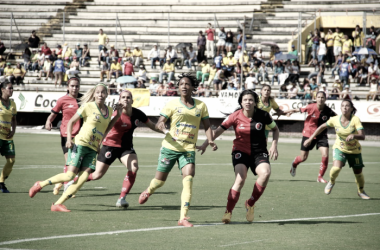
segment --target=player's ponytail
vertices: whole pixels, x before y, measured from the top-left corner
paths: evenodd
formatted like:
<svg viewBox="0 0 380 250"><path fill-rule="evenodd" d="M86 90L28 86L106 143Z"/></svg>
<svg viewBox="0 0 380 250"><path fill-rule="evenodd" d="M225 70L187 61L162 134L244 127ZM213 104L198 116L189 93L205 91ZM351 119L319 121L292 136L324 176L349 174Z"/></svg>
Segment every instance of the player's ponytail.
<svg viewBox="0 0 380 250"><path fill-rule="evenodd" d="M82 105L86 104L86 103L95 101L95 96L94 98L95 90L98 88L96 87L103 86L107 91L107 86L104 84L97 84L97 85L87 91L80 99L80 100L79 104Z"/></svg>
<svg viewBox="0 0 380 250"><path fill-rule="evenodd" d="M351 115L355 115L357 111L357 110L354 105L352 101L348 99L346 99L342 101L343 102L341 103L346 102L350 103L351 108L353 109L351 113Z"/></svg>

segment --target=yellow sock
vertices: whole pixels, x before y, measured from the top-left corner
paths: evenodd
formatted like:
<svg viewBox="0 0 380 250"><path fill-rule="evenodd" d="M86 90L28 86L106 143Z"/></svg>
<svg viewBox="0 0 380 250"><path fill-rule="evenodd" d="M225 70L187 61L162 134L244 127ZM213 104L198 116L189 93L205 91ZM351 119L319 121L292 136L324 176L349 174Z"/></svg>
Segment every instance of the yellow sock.
<svg viewBox="0 0 380 250"><path fill-rule="evenodd" d="M159 180L155 178L151 180L150 185L147 190L149 194L153 194L155 191L157 189L163 186L165 182L166 181L163 181Z"/></svg>
<svg viewBox="0 0 380 250"><path fill-rule="evenodd" d="M184 178L183 179L183 189L181 197L181 203L180 220L183 220L187 215L189 209L192 193L193 177L190 175L189 175Z"/></svg>
<svg viewBox="0 0 380 250"><path fill-rule="evenodd" d="M359 173L361 174L355 174L356 182L358 188L358 192L363 193L364 189L364 184L365 182L363 173Z"/></svg>
<svg viewBox="0 0 380 250"><path fill-rule="evenodd" d="M68 199L72 197L72 195L76 194L78 190L82 187L85 182L87 181L89 174L87 171L81 171L83 172L79 172L77 181L72 184L62 195L58 201L54 203L55 205L62 204Z"/></svg>
<svg viewBox="0 0 380 250"><path fill-rule="evenodd" d="M40 184L42 188L48 185L56 184L57 183L68 182L74 179L76 175L76 174L70 171L65 172L67 173L62 173L54 176L44 181L40 182Z"/></svg>
<svg viewBox="0 0 380 250"><path fill-rule="evenodd" d="M6 160L6 164L4 166L0 176L0 183L2 183L4 182L7 177L8 179L8 177L12 171L13 166L15 162L15 158L7 158Z"/></svg>
<svg viewBox="0 0 380 250"><path fill-rule="evenodd" d="M335 184L335 180L338 176L341 170L341 168L333 166L330 171L330 182L333 184Z"/></svg>

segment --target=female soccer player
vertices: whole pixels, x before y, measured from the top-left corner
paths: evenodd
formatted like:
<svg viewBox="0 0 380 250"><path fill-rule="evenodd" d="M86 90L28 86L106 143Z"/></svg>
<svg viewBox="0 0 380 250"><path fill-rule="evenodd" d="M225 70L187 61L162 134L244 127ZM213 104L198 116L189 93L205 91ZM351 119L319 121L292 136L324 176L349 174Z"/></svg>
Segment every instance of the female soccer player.
<svg viewBox="0 0 380 250"><path fill-rule="evenodd" d="M324 191L326 195L330 194L335 184L335 181L344 165L348 160L349 167L352 168L355 175L358 192L358 196L363 199L371 199L365 192L364 189L365 180L364 182L364 176L362 172L364 166L361 153L362 148L358 140L365 140L365 136L364 129L359 118L355 116L356 110L351 100L343 100L341 104L341 109L342 115L330 118L327 122L322 124L312 135L309 139L305 140L304 145L307 148L312 142L311 138L317 137L321 133L328 127L334 127L336 134L336 140L333 149L333 166L330 171L330 180L327 184Z"/></svg>
<svg viewBox="0 0 380 250"><path fill-rule="evenodd" d="M180 219L177 224L180 226L190 227L194 226L188 220L187 214L189 209L192 193L193 178L195 174L195 145L197 141L199 128L201 121L205 130L210 145L215 146L210 126L208 110L204 103L191 97L194 90L198 87L198 82L195 77L189 73L180 75L178 83L179 86L180 98L176 98L169 102L167 104L160 113L161 117L155 127L164 132L166 136L162 143L162 147L159 155L157 171L149 186L139 197L139 203L144 204L148 199L158 188L163 186L171 170L176 162L178 162L178 166L182 173L183 179L183 189L181 197L181 206ZM170 127L170 131L165 130L165 122L169 119L171 120Z"/></svg>
<svg viewBox="0 0 380 250"><path fill-rule="evenodd" d="M79 93L80 87L80 79L75 77L68 79L67 86L67 94L57 100L55 107L50 111L52 112L46 121L45 128L50 131L52 127L52 123L59 113L62 112L62 120L60 128L61 140L61 144L66 164L67 160L67 156L68 148L66 148L67 136L67 123L77 111L79 107L78 103L78 99L83 95ZM72 137L75 137L78 133L80 129L80 122L79 120L73 125ZM58 196L59 191L62 186L62 183L57 183L53 190L53 194ZM64 167L64 174L67 170L67 164Z"/></svg>
<svg viewBox="0 0 380 250"><path fill-rule="evenodd" d="M0 178L0 190L4 193L9 193L9 191L6 187L4 183L9 176L12 170L13 166L15 162L15 149L13 139L16 129L17 122L16 117L17 111L15 102L10 98L13 94L13 85L9 81L5 79L0 85L1 89L1 93L0 97L1 101L0 114L0 124L1 122L0 131L0 152L2 156L5 156L6 162L1 173Z"/></svg>
<svg viewBox="0 0 380 250"><path fill-rule="evenodd" d="M44 186L72 180L78 173L79 179L65 191L57 202L52 204L51 211L64 212L71 212L62 204L73 195L86 181L90 173L95 170L96 156L100 143L120 117L122 108L120 104L116 104L117 116L111 121L112 108L105 105L105 101L107 96L107 87L103 84L98 84L87 92L81 99L80 105L82 105L70 120L67 125L67 138L72 138L73 125L81 118L85 119L83 125L78 134L74 139L75 143L71 140L67 140L66 147L69 148L68 153L67 166L68 164L67 172L56 175L44 181L37 181L29 191L29 195L32 199Z"/></svg>
<svg viewBox="0 0 380 250"><path fill-rule="evenodd" d="M323 178L324 175L328 166L328 154L329 146L328 142L327 131L323 132L316 137L310 137L320 125L325 123L330 117L337 116L335 112L325 104L326 100L326 95L324 91L319 91L316 96L316 103L309 104L305 107L297 109L286 111L283 113L291 114L297 112L307 112L307 117L304 124L303 135L301 146L301 154L295 158L293 162L291 168L290 173L294 178L296 174L296 169L299 164L307 160L309 153L309 151L313 149L315 145L317 149L321 152L322 158L318 177L316 182L327 183ZM310 138L313 138L310 144L306 148L303 143Z"/></svg>
<svg viewBox="0 0 380 250"><path fill-rule="evenodd" d="M272 109L277 112L274 114L279 116L287 114L285 112L281 110L276 102L272 96L271 98L271 86L269 85L264 85L261 90L261 94L259 97L259 101L257 104L257 108L258 108L265 111L269 113ZM270 129L267 125L265 128L265 135L268 140L268 138Z"/></svg>
<svg viewBox="0 0 380 250"><path fill-rule="evenodd" d="M233 210L239 199L241 189L243 188L247 175L249 167L254 175L258 175L251 197L244 203L247 210L246 217L247 221L252 222L254 218L254 205L263 193L268 183L271 172L271 168L268 155L276 161L278 155L277 146L279 135L279 131L277 126L268 112L256 108L259 98L257 94L251 90L245 90L240 95L238 101L240 108L236 111L228 116L218 128L214 132L214 138L219 137L224 131L233 126L236 136L233 142L232 161L235 173L235 181L229 192L226 210L222 220L226 224L230 223ZM267 147L267 141L265 135L265 124L273 131L273 142L268 154ZM207 146L207 140L202 146L198 148L203 153Z"/></svg>
<svg viewBox="0 0 380 250"><path fill-rule="evenodd" d="M114 126L103 141L103 146L98 154L95 171L89 175L87 181L91 181L101 179L105 174L110 166L115 160L117 158L127 167L128 171L124 179L120 196L116 203L116 207L128 207L129 205L125 198L130 191L135 181L138 169L138 160L137 155L133 147L133 133L136 127L138 127L140 122L144 123L151 129L158 132L163 133L162 131L155 128L155 124L148 119L144 112L132 107L133 101L132 93L127 90L123 90L120 94L119 102L123 107L121 116L117 121ZM76 181L78 177L69 183L69 185ZM117 115L117 111L114 111L113 116Z"/></svg>

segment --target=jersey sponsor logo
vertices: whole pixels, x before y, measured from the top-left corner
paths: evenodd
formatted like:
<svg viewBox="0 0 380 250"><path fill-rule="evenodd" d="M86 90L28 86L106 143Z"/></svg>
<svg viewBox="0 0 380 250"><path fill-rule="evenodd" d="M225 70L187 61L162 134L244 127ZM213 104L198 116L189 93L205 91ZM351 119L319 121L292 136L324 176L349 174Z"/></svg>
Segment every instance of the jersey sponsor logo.
<svg viewBox="0 0 380 250"><path fill-rule="evenodd" d="M262 155L267 158L269 156L265 153L262 154Z"/></svg>
<svg viewBox="0 0 380 250"><path fill-rule="evenodd" d="M166 165L169 165L170 164L170 160L166 158L165 158L161 160L162 163Z"/></svg>
<svg viewBox="0 0 380 250"><path fill-rule="evenodd" d="M240 154L242 153L236 153L235 155L235 159L240 159L242 155Z"/></svg>
<svg viewBox="0 0 380 250"><path fill-rule="evenodd" d="M95 113L96 112L92 113L96 116L94 117L93 121L101 123L100 119L100 115Z"/></svg>
<svg viewBox="0 0 380 250"><path fill-rule="evenodd" d="M261 130L263 126L262 123L256 123L255 127L257 131L258 130Z"/></svg>
<svg viewBox="0 0 380 250"><path fill-rule="evenodd" d="M107 151L105 154L105 156L107 159L111 158L112 154L110 151Z"/></svg>
<svg viewBox="0 0 380 250"><path fill-rule="evenodd" d="M102 136L103 137L104 136L103 133L96 129L96 127L93 129L92 130L93 134L97 133L98 134Z"/></svg>
<svg viewBox="0 0 380 250"><path fill-rule="evenodd" d="M11 124L11 122L5 121L0 121L0 123L9 124Z"/></svg>
<svg viewBox="0 0 380 250"><path fill-rule="evenodd" d="M195 129L198 128L194 125L183 123L177 122L176 125L177 128L182 126L183 127L187 127Z"/></svg>
<svg viewBox="0 0 380 250"><path fill-rule="evenodd" d="M137 118L134 123L135 123L135 126L139 126L139 122L140 122Z"/></svg>
<svg viewBox="0 0 380 250"><path fill-rule="evenodd" d="M240 124L238 128L241 129L245 129L245 128L244 124Z"/></svg>
<svg viewBox="0 0 380 250"><path fill-rule="evenodd" d="M128 127L128 124L124 123L120 126L123 127Z"/></svg>
<svg viewBox="0 0 380 250"><path fill-rule="evenodd" d="M195 111L195 115L196 117L200 117L201 111L201 109L197 109L196 107Z"/></svg>
<svg viewBox="0 0 380 250"><path fill-rule="evenodd" d="M182 113L182 108L178 107L177 110L178 113Z"/></svg>
<svg viewBox="0 0 380 250"><path fill-rule="evenodd" d="M68 105L67 109L68 108L73 108L74 106L75 105L72 104Z"/></svg>

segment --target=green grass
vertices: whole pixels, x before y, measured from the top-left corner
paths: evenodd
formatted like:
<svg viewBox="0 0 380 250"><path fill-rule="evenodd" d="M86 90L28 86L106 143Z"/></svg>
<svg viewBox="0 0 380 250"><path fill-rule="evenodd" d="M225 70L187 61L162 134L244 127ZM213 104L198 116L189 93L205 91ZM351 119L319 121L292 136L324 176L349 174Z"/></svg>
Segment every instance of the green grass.
<svg viewBox="0 0 380 250"><path fill-rule="evenodd" d="M28 197L28 191L35 181L42 180L61 172L64 162L58 135L41 135L19 134L15 137L16 155L16 163L11 176L6 182L11 194L0 194L0 244L0 248L51 249L210 249L222 248L249 249L256 248L279 249L378 249L380 244L380 215L344 218L319 219L300 221L270 222L274 220L279 220L373 213L380 213L379 172L379 148L363 147L363 160L368 163L364 169L366 181L365 190L373 200L361 200L356 193L356 186L352 171L347 166L342 170L332 193L329 197L323 193L324 185L316 182L321 154L314 150L307 161L298 168L296 178L289 175L290 163L299 152L299 144L279 144L280 157L272 166L272 175L266 191L256 204L255 215L255 222L265 221L269 222L248 224L245 219L244 201L250 196L256 178L250 173L234 211L232 219L233 223L229 225L214 225L191 228L180 228L141 232L131 232L108 235L42 240L6 245L1 245L5 241L63 235L163 227L175 227L179 216L180 197L182 189L181 177L177 169L173 169L165 185L154 194L145 205L138 205L139 194L145 190L154 174L161 141L157 139L135 138L135 148L138 154L140 167L134 187L127 197L130 207L126 210L114 208L126 171L118 161L111 166L107 174L100 180L86 183L75 198L65 203L72 213L54 213L50 211L50 204L60 198L52 194L52 187L47 187L32 199ZM220 223L226 204L228 191L234 180L233 168L231 164L231 141L217 141L219 148L217 152L207 151L205 155L197 154L197 166L193 189L193 195L189 215L194 225L202 225ZM331 161L326 176L327 180Z"/></svg>

